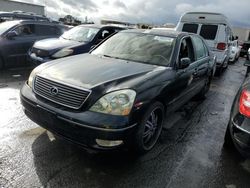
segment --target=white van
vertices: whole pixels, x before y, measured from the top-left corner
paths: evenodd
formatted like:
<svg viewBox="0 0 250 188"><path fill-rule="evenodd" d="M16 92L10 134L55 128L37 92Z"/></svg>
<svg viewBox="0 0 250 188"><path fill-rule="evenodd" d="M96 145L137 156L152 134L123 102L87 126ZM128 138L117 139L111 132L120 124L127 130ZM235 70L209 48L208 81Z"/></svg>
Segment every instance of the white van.
<svg viewBox="0 0 250 188"><path fill-rule="evenodd" d="M216 63L217 67L217 72L220 74L223 68L227 68L230 54L230 45L233 38L231 25L229 23L227 17L222 14L218 13L202 12L188 12L181 17L179 22L175 29L178 31L182 31L187 32L196 33L202 36L206 41L212 52L216 55L217 59Z"/></svg>

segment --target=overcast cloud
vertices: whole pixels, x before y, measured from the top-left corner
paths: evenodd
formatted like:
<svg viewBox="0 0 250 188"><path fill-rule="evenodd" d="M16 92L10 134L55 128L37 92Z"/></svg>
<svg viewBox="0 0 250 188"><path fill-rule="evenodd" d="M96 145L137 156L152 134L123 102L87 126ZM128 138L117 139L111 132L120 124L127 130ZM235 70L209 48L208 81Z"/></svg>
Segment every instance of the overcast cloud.
<svg viewBox="0 0 250 188"><path fill-rule="evenodd" d="M46 14L55 19L70 14L77 17L82 20L87 16L91 21L97 22L101 19L111 19L136 23L148 23L157 24L172 23L176 24L180 16L187 11L206 11L224 13L229 19L234 26L250 27L250 0L174 0L124 0L59 0L53 1L47 0L20 0L20 1L36 3L42 5L46 4Z"/></svg>

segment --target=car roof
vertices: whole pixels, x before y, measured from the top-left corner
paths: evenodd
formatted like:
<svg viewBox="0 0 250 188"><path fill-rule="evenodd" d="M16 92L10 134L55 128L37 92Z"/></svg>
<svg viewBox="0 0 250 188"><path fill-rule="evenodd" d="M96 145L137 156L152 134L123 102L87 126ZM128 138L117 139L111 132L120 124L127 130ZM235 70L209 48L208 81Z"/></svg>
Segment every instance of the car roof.
<svg viewBox="0 0 250 188"><path fill-rule="evenodd" d="M47 21L43 21L33 20L12 20L7 22L12 22L18 24L35 24L39 23L39 24L54 25L60 25L60 24Z"/></svg>
<svg viewBox="0 0 250 188"><path fill-rule="evenodd" d="M175 38L180 37L193 35L195 35L190 33L184 32L180 32L175 30L155 29L147 29L149 30L141 29L129 29L131 30L126 30L121 32L126 32L141 33L154 35L158 35L163 36Z"/></svg>
<svg viewBox="0 0 250 188"><path fill-rule="evenodd" d="M119 28L123 29L125 27L119 26L108 25L94 24L83 24L78 26L86 27L99 28L99 29L104 28Z"/></svg>

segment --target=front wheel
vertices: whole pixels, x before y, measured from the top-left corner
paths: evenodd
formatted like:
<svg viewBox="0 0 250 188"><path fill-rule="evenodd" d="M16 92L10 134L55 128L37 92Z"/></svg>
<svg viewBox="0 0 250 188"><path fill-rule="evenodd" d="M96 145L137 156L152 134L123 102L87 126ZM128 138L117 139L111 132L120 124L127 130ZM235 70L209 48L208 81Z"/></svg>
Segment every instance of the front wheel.
<svg viewBox="0 0 250 188"><path fill-rule="evenodd" d="M160 102L156 102L151 105L143 116L138 126L138 128L133 145L132 146L134 150L138 153L142 154L147 152L152 149L155 145L161 133L164 117L164 107Z"/></svg>

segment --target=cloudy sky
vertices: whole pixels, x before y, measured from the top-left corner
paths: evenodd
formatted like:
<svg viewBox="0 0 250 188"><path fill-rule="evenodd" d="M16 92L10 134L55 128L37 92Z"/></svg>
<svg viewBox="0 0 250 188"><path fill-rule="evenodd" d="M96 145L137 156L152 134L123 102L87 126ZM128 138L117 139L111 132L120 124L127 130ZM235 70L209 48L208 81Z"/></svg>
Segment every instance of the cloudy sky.
<svg viewBox="0 0 250 188"><path fill-rule="evenodd" d="M70 14L82 20L87 16L92 21L97 22L101 19L111 19L136 23L150 23L157 24L172 23L176 24L180 16L187 11L206 11L224 13L229 19L234 26L250 27L250 0L58 0L54 1L50 0L20 0L18 1L29 2L44 5L46 5L46 14L51 17L57 19L68 14Z"/></svg>

